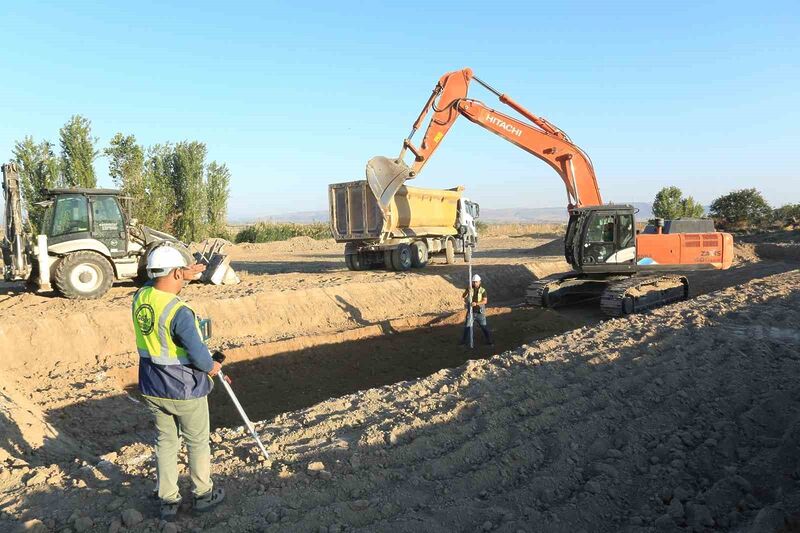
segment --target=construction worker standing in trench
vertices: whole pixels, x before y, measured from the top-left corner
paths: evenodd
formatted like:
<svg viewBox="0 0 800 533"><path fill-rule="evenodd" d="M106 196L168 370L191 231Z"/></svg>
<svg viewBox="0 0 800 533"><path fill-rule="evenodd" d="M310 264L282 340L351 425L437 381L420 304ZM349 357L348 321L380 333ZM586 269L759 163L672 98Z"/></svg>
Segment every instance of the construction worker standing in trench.
<svg viewBox="0 0 800 533"><path fill-rule="evenodd" d="M181 501L178 485L178 455L181 435L188 447L189 465L195 511L206 511L224 501L224 489L214 487L211 478L211 460L209 439L210 425L207 398L213 387L212 377L221 370L221 364L213 360L200 331L199 322L193 310L177 296L183 287L202 273L204 265L189 266L181 253L172 246L162 245L152 250L147 260L147 271L153 283L139 290L134 297L132 312L139 359L139 388L149 409L154 416L157 433L156 449L158 486L161 518L168 521L175 520Z"/></svg>
<svg viewBox="0 0 800 533"><path fill-rule="evenodd" d="M471 287L465 290L461 297L465 300L467 311L464 330L460 344L464 345L469 343L470 328L477 322L481 329L485 340L488 345L494 345L490 330L488 329L486 317L486 306L488 302L487 290L482 286L480 276L475 274L471 281ZM469 310L471 306L472 310L472 324L470 324L470 315Z"/></svg>

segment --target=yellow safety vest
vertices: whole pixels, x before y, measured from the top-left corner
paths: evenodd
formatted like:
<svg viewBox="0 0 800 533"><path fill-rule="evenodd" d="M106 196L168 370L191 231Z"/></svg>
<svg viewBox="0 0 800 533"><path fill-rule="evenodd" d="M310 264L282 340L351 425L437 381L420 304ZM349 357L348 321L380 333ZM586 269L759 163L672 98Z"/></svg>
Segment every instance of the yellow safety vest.
<svg viewBox="0 0 800 533"><path fill-rule="evenodd" d="M154 363L161 365L178 365L190 363L186 350L175 343L171 334L171 324L178 310L184 307L189 307L177 296L150 286L139 290L134 299L132 312L138 353L140 357L149 359ZM201 337L199 324L196 320L196 326Z"/></svg>
<svg viewBox="0 0 800 533"><path fill-rule="evenodd" d="M468 295L472 298L472 302L479 302L483 300L486 294L486 290L482 285L476 289L474 287L470 287L469 291L470 295Z"/></svg>

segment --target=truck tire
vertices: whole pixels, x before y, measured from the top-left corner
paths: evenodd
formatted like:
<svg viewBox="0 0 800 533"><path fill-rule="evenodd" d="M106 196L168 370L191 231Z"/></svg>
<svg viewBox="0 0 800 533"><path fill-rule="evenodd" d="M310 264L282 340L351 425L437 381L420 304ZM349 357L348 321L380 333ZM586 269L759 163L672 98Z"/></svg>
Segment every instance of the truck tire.
<svg viewBox="0 0 800 533"><path fill-rule="evenodd" d="M392 252L392 263L395 270L400 271L408 271L412 266L412 258L413 256L411 248L408 244L399 244Z"/></svg>
<svg viewBox="0 0 800 533"><path fill-rule="evenodd" d="M452 239L448 238L445 243L445 255L447 264L455 264L455 255L454 242Z"/></svg>
<svg viewBox="0 0 800 533"><path fill-rule="evenodd" d="M411 245L412 257L412 267L417 268L424 268L428 264L429 258L429 254L427 244L423 241L416 241Z"/></svg>
<svg viewBox="0 0 800 533"><path fill-rule="evenodd" d="M353 263L352 258L353 258L355 254L345 254L344 257L345 262L348 269L352 271L355 271L356 269Z"/></svg>
<svg viewBox="0 0 800 533"><path fill-rule="evenodd" d="M473 250L472 246L465 245L464 250L464 260L467 264L471 262Z"/></svg>
<svg viewBox="0 0 800 533"><path fill-rule="evenodd" d="M383 255L384 261L384 265L387 270L395 270L392 259L393 251L391 250L385 250Z"/></svg>
<svg viewBox="0 0 800 533"><path fill-rule="evenodd" d="M114 273L110 263L104 256L92 251L78 251L67 255L58 260L54 274L54 284L57 291L66 298L73 299L96 299L102 297L110 288L114 279Z"/></svg>
<svg viewBox="0 0 800 533"><path fill-rule="evenodd" d="M350 261L353 267L353 271L363 271L369 268L366 258L365 254L362 253L350 254Z"/></svg>

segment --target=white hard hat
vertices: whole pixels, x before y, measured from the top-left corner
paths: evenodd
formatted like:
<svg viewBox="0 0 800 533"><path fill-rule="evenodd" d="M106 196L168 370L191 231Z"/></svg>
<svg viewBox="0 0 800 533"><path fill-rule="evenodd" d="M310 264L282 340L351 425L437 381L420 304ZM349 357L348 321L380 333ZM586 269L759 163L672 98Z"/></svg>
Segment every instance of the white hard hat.
<svg viewBox="0 0 800 533"><path fill-rule="evenodd" d="M474 274L472 278L472 282L481 282L481 278L478 274Z"/></svg>
<svg viewBox="0 0 800 533"><path fill-rule="evenodd" d="M167 274L175 268L187 267L187 262L183 255L174 247L167 245L162 245L151 251L147 259L147 270L150 277L153 278L161 277Z"/></svg>

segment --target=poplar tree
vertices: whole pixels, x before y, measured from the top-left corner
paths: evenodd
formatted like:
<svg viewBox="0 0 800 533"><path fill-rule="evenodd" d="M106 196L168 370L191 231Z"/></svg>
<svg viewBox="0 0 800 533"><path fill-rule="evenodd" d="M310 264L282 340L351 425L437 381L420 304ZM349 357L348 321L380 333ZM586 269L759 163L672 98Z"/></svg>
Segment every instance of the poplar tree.
<svg viewBox="0 0 800 533"><path fill-rule="evenodd" d="M61 160L62 173L64 184L69 187L93 188L97 186L97 181L93 163L99 152L95 149L96 139L91 136L91 121L79 115L73 115L60 130Z"/></svg>
<svg viewBox="0 0 800 533"><path fill-rule="evenodd" d="M27 136L21 141L17 141L13 150L14 159L19 168L23 207L28 214L28 218L36 233L41 229L41 216L44 209L34 204L46 199L45 191L58 185L59 177L59 162L54 152L53 145L48 141L43 141L37 144L32 137Z"/></svg>
<svg viewBox="0 0 800 533"><path fill-rule="evenodd" d="M218 164L215 160L208 165L206 170L207 216L206 216L210 234L214 236L221 236L226 235L226 222L227 206L229 195L229 188L231 175L229 170L225 164Z"/></svg>
<svg viewBox="0 0 800 533"><path fill-rule="evenodd" d="M172 185L175 196L177 212L174 227L178 237L185 241L198 241L205 237L205 225L207 197L205 189L204 172L204 163L207 150L205 144L195 141L184 141L176 144L174 150L172 160Z"/></svg>

